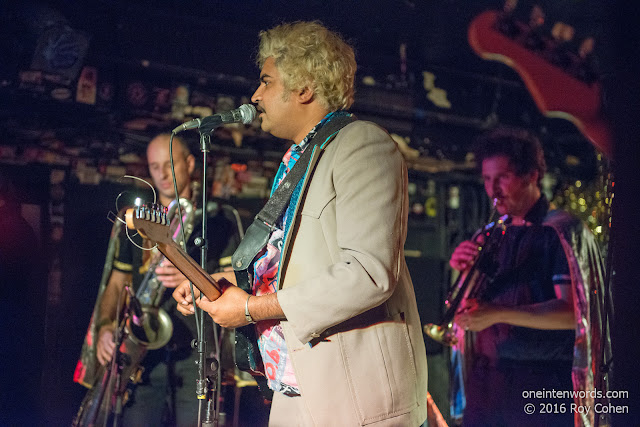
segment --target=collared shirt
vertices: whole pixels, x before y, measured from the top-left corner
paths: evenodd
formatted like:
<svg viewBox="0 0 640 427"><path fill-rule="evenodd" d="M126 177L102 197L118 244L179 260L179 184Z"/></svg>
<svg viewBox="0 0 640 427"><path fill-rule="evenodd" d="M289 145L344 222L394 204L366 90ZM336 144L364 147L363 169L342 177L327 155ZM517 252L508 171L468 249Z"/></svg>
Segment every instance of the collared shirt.
<svg viewBox="0 0 640 427"><path fill-rule="evenodd" d="M291 395L299 394L298 386L286 345L280 321L276 320L268 320L255 323L258 336L258 344L264 364L268 385L272 390ZM277 281L282 249L292 218L291 217L299 195L302 182L300 182L295 189L290 202L282 217L278 221L268 240L264 253L254 262L253 275L253 295L264 295L277 292L278 285ZM305 137L299 144L293 144L285 154L275 178L272 190L272 194L298 160L310 141L324 124L334 117L348 113L340 111L330 113L321 120Z"/></svg>
<svg viewBox="0 0 640 427"><path fill-rule="evenodd" d="M487 287L479 299L483 301L506 306L518 306L545 302L556 298L554 286L569 286L571 281L567 259L556 231L543 223L549 209L549 203L543 195L524 217L526 225L514 225L507 219L507 227L500 246L498 257L499 266L494 280ZM575 332L571 330L541 330L499 323L477 333L476 352L487 357L490 364L495 364L498 360L517 361L571 361L573 357L573 344Z"/></svg>

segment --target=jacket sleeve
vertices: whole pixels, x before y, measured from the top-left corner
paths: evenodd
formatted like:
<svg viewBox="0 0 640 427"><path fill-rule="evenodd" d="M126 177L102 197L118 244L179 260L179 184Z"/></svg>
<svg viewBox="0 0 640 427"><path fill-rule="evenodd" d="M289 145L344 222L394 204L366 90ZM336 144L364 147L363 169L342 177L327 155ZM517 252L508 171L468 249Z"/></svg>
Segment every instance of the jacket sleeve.
<svg viewBox="0 0 640 427"><path fill-rule="evenodd" d="M278 291L278 300L296 336L304 343L331 327L381 304L392 295L397 283L403 246L406 233L407 174L403 159L394 142L384 130L370 123L357 122L344 128L332 143L333 155L319 161L332 161L330 174L314 175L313 179L331 179L331 183L321 182L319 186L310 185L307 200L319 188L326 189L328 201L317 218L306 219L304 206L301 221L312 221L306 226L321 227L325 241L305 242L305 246L317 247L318 252L328 251L333 261L320 268L310 265L287 265L287 269L293 268L313 270L315 273ZM315 263L314 259L306 259L307 263ZM293 252L298 242L293 242ZM298 233L294 239L304 234Z"/></svg>

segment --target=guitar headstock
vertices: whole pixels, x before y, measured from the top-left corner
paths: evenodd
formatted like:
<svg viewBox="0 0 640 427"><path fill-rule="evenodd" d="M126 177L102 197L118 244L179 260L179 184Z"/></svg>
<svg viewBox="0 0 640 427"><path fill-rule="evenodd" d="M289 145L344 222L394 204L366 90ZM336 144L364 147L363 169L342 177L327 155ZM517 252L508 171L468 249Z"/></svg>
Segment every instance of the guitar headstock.
<svg viewBox="0 0 640 427"><path fill-rule="evenodd" d="M595 68L593 55L594 41L592 37L585 38L576 49L571 49L575 34L575 29L566 23L556 22L547 33L545 23L546 15L540 7L534 6L529 15L528 22L517 18L514 12L516 1L508 0L503 11L485 11L472 20L468 32L469 43L478 55L485 59L499 61L511 67L520 75L540 111L547 116L568 119L600 150L609 156L611 152L611 135L601 110L601 88Z"/></svg>
<svg viewBox="0 0 640 427"><path fill-rule="evenodd" d="M537 5L533 6L528 17L528 24L515 17L515 3L507 2L502 12L497 15L494 29L521 46L534 53L576 79L591 85L597 81L598 77L594 61L592 56L594 41L593 37L587 37L578 45L574 43L575 28L568 24L560 21L555 22L547 33L545 29L546 15L543 9Z"/></svg>
<svg viewBox="0 0 640 427"><path fill-rule="evenodd" d="M143 205L138 207L127 209L125 213L125 220L128 228L137 230L141 236L157 243L171 244L172 240L170 232L169 222L167 218L167 208L161 205L155 204L150 205Z"/></svg>

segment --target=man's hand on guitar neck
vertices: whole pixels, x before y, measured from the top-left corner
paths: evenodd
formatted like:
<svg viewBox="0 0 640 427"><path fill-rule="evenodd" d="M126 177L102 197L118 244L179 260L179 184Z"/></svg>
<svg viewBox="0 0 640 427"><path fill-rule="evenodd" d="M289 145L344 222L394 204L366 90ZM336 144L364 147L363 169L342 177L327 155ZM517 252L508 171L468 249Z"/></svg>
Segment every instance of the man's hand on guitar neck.
<svg viewBox="0 0 640 427"><path fill-rule="evenodd" d="M184 280L176 287L172 295L177 302L177 310L186 316L189 315L194 314L190 283L188 280ZM227 284L227 286L236 285L235 275L233 270L211 274L212 278L217 281L220 285ZM199 299L201 293L194 285L193 290L196 299Z"/></svg>
<svg viewBox="0 0 640 427"><path fill-rule="evenodd" d="M210 275L221 285L226 281L231 283L224 288L221 296L216 301L211 301L204 296L200 297L200 292L194 288L194 293L196 300L196 305L207 312L218 325L227 328L235 328L249 324L245 315L245 310L248 298L248 305L249 311L254 321L273 319L282 319L286 318L277 300L277 293L259 296L251 296L235 285L235 277L233 273L224 272ZM189 282L185 281L175 289L173 296L177 303L177 309L184 315L192 315L194 310Z"/></svg>

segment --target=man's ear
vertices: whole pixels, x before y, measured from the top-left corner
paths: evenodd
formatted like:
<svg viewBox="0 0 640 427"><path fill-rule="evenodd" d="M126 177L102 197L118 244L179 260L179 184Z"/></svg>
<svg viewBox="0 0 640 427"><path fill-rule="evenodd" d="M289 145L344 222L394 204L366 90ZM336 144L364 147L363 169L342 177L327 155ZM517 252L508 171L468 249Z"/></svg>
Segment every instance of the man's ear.
<svg viewBox="0 0 640 427"><path fill-rule="evenodd" d="M296 93L296 97L299 103L307 103L311 102L314 98L314 93L310 88L305 86Z"/></svg>
<svg viewBox="0 0 640 427"><path fill-rule="evenodd" d="M190 176L193 174L195 167L195 158L193 154L190 154L186 159L186 160L188 167L188 172Z"/></svg>

